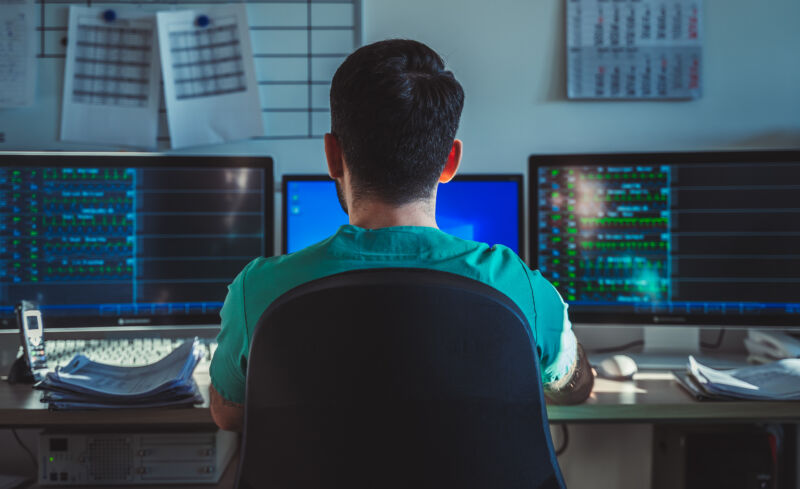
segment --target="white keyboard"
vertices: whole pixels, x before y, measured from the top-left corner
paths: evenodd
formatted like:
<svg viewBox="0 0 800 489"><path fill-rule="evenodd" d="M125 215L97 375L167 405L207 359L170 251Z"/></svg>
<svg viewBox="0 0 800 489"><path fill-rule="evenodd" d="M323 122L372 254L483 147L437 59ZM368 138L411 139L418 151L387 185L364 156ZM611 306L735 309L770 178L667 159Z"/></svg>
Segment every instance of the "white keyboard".
<svg viewBox="0 0 800 489"><path fill-rule="evenodd" d="M66 365L77 353L82 353L92 360L110 365L131 366L144 365L156 362L168 354L185 341L192 341L193 338L170 339L166 338L135 338L131 339L46 340L45 347L48 368L53 369L58 366ZM215 339L201 338L200 341L205 350L205 355L198 365L197 369L207 371L210 360L214 353L217 345Z"/></svg>

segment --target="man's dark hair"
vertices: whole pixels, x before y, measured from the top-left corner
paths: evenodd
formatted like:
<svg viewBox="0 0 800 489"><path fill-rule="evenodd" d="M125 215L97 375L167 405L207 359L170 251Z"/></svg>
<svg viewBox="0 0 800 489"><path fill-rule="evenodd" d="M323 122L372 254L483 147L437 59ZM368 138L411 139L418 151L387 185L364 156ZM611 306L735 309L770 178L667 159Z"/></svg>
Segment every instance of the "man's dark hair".
<svg viewBox="0 0 800 489"><path fill-rule="evenodd" d="M457 131L464 100L464 91L451 71L446 70L442 58L428 46L416 41L395 39L378 42L361 48L352 53L337 70L333 78L330 92L332 131L339 141L349 170L354 193L357 197L368 196L393 205L399 205L430 197L447 160Z"/></svg>

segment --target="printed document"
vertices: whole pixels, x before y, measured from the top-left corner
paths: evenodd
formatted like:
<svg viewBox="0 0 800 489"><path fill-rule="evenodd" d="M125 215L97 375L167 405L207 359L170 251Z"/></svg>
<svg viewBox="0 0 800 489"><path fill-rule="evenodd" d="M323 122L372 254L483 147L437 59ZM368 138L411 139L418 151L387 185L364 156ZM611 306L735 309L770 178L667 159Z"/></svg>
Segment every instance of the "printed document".
<svg viewBox="0 0 800 489"><path fill-rule="evenodd" d="M69 18L67 56L65 70L60 140L149 149L157 147L158 111L161 79L156 32L155 16L138 10L115 8L116 19L109 21L103 20L103 12L107 9L70 6Z"/></svg>
<svg viewBox="0 0 800 489"><path fill-rule="evenodd" d="M168 124L172 149L246 139L263 135L263 121L256 79L245 6L237 5L209 5L201 10L191 10L157 13L159 38Z"/></svg>
<svg viewBox="0 0 800 489"><path fill-rule="evenodd" d="M36 86L35 21L34 0L0 0L0 108L9 108L30 106L34 103Z"/></svg>

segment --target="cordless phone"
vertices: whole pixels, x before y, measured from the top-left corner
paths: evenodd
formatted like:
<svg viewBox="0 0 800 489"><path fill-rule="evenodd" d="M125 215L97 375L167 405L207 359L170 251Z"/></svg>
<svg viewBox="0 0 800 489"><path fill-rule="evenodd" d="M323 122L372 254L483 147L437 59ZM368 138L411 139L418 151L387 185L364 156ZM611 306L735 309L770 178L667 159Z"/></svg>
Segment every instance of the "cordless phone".
<svg viewBox="0 0 800 489"><path fill-rule="evenodd" d="M20 330L21 341L23 348L23 355L13 365L8 377L9 382L30 383L42 380L47 372L46 358L42 316L37 303L30 301L22 301L15 309Z"/></svg>

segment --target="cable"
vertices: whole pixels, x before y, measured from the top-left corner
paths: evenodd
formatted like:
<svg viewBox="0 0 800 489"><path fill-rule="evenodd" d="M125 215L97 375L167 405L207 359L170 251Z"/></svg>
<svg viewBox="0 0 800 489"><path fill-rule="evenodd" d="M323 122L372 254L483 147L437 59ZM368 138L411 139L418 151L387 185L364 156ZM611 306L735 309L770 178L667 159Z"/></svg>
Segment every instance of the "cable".
<svg viewBox="0 0 800 489"><path fill-rule="evenodd" d="M33 465L34 475L38 474L38 464L36 458L32 452L22 441L17 432L15 428L11 428L12 433L17 442L23 450L27 453L30 458L31 462Z"/></svg>
<svg viewBox="0 0 800 489"><path fill-rule="evenodd" d="M569 434L566 422L560 424L562 435L562 446L555 450L555 455L558 456L562 455L566 450L569 444Z"/></svg>
<svg viewBox="0 0 800 489"><path fill-rule="evenodd" d="M642 340L638 340L625 344L617 346L598 349L595 349L590 352L593 354L601 354L612 353L629 349L634 347L643 346L645 342Z"/></svg>
<svg viewBox="0 0 800 489"><path fill-rule="evenodd" d="M726 331L724 328L721 328L718 336L715 342L711 343L700 342L700 347L708 349L716 349L720 347L723 341Z"/></svg>

